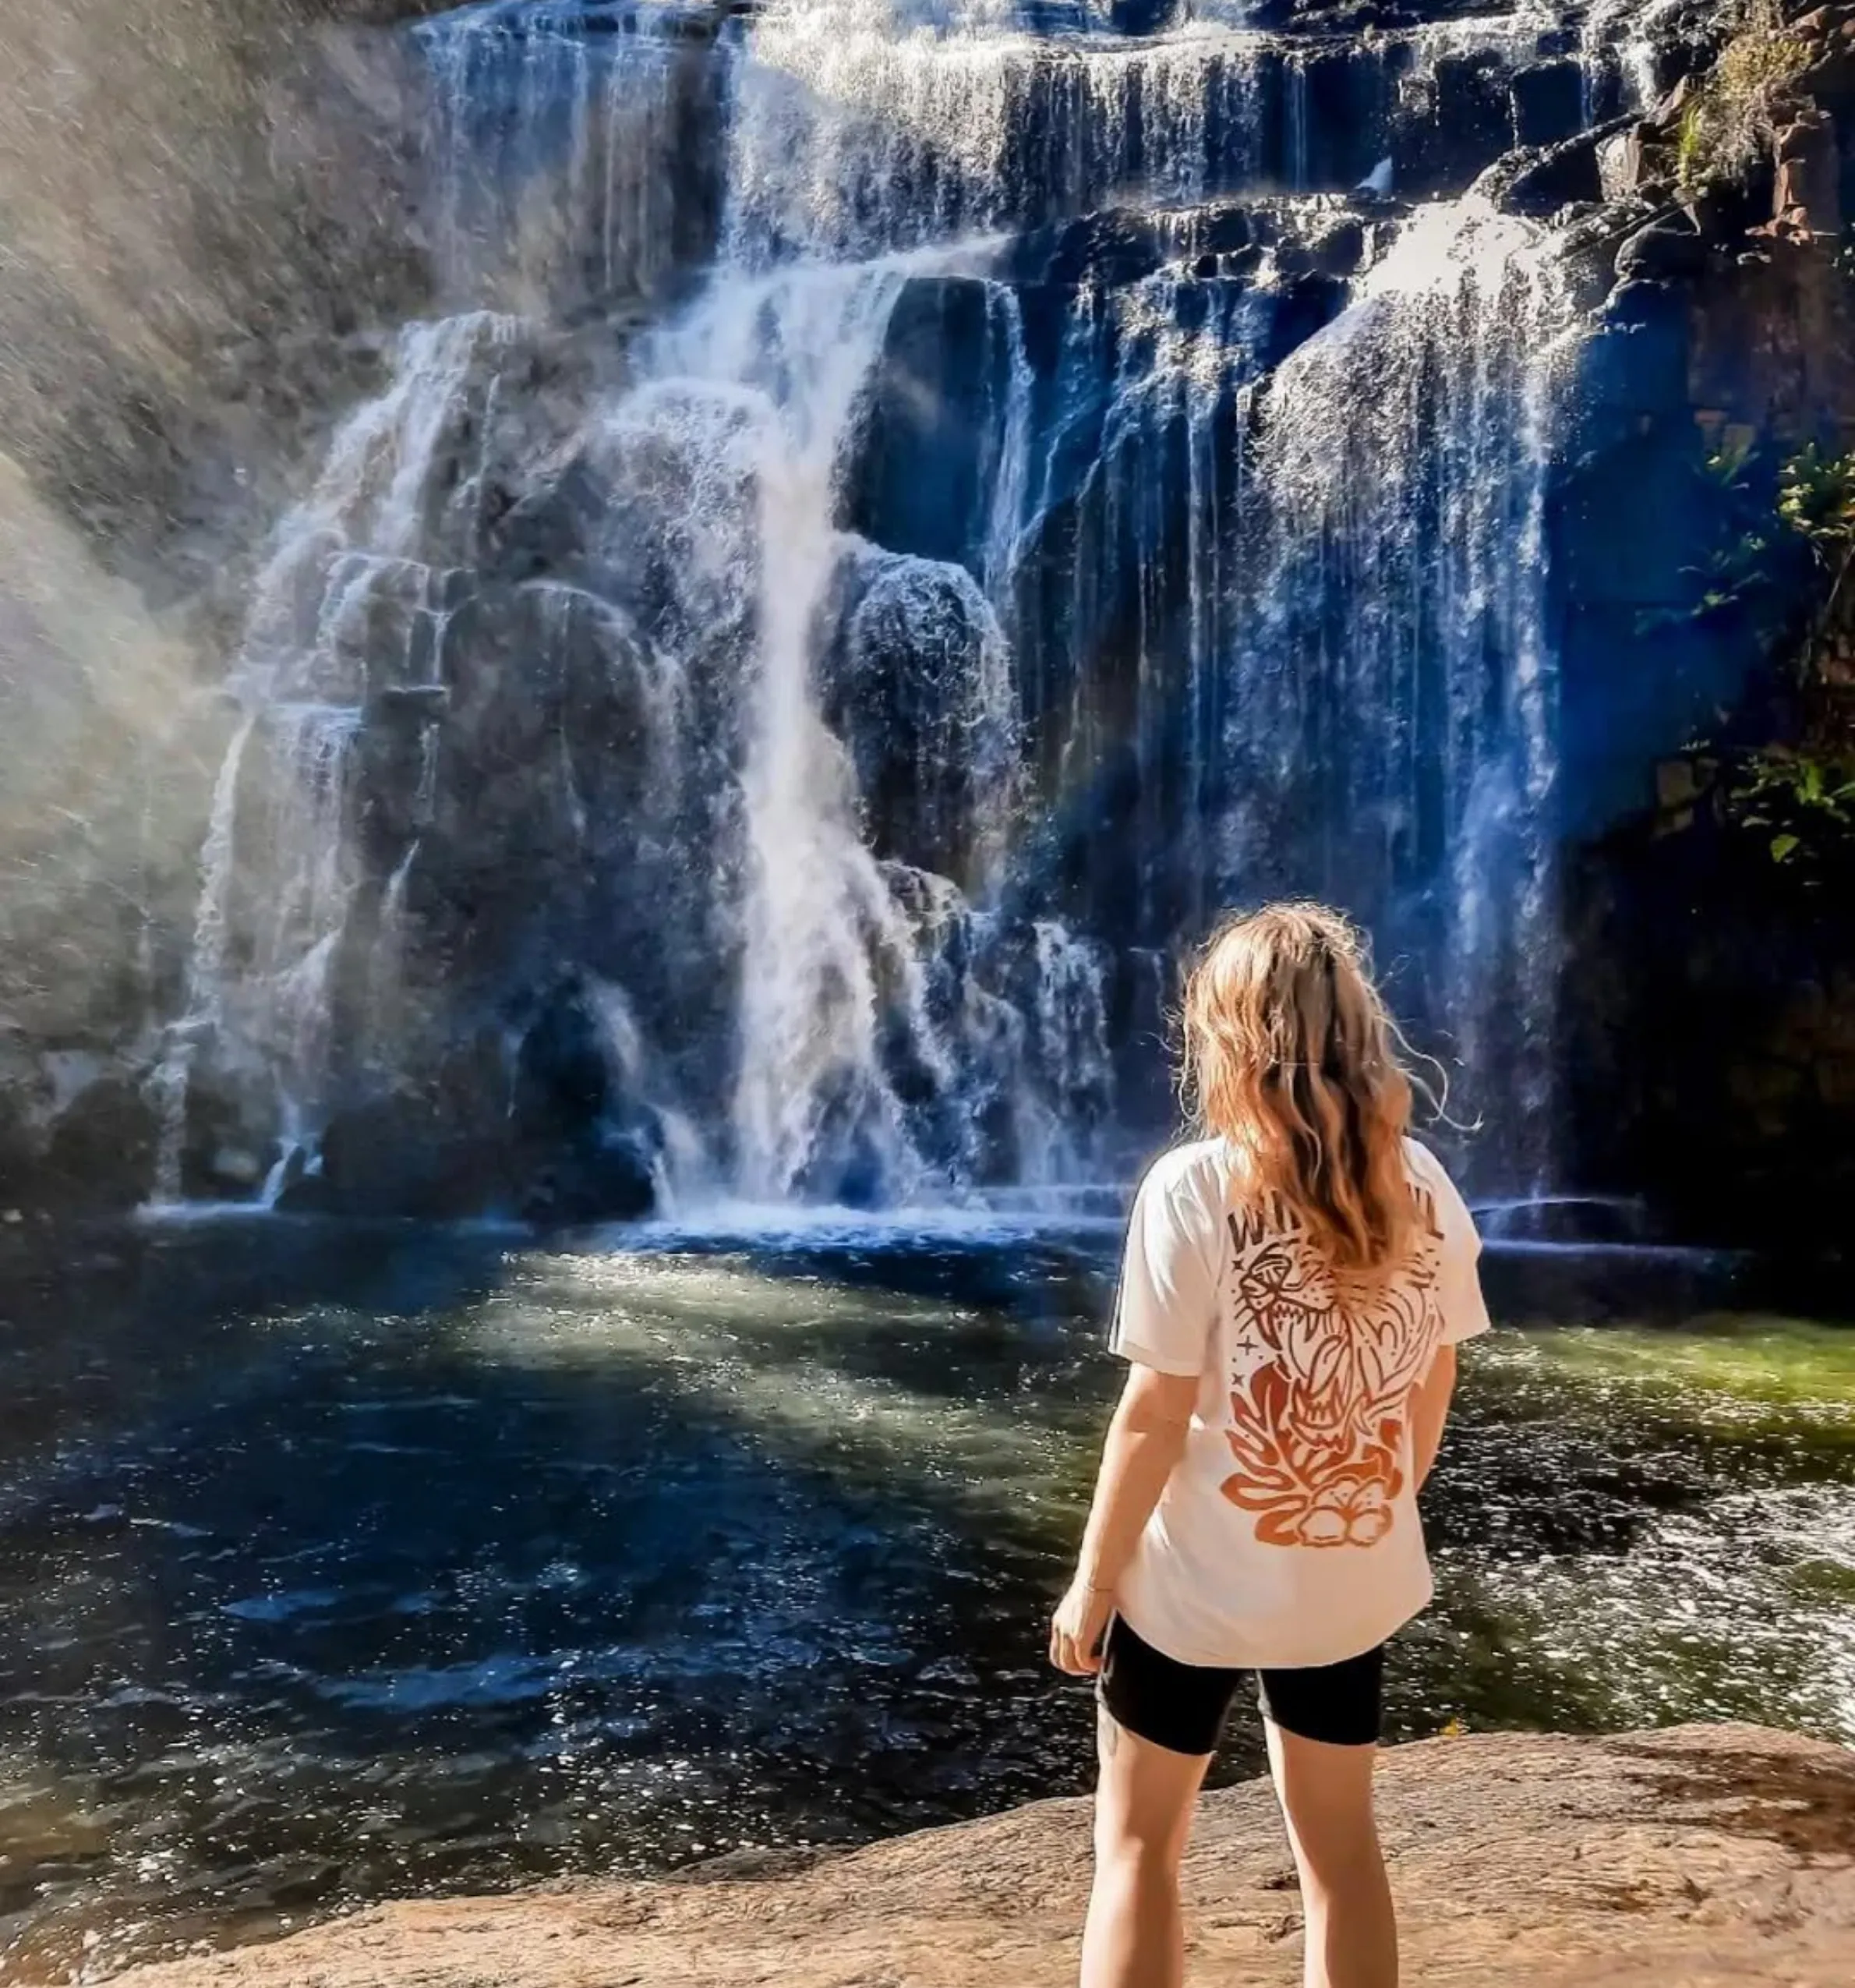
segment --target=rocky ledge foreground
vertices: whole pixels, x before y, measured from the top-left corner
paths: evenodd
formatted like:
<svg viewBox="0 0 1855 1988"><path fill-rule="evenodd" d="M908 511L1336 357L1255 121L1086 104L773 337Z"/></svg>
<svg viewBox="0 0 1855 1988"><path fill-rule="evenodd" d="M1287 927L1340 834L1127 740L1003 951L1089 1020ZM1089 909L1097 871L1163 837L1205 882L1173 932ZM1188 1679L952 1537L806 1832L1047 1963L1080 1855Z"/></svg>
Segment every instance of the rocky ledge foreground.
<svg viewBox="0 0 1855 1988"><path fill-rule="evenodd" d="M1721 1725L1605 1739L1509 1735L1439 1740L1393 1751L1383 1772L1384 1829L1404 1924L1407 1981L1428 1988L1845 1988L1855 1977L1855 1753L1755 1728ZM583 1884L571 1889L396 1905L263 1947L133 1972L122 1980L149 1988L645 1988L777 1983L795 1988L1052 1988L1072 1983L1088 1862L1086 1804L1064 1799L794 1867L744 1873L738 1862L670 1882ZM1226 1988L1284 1988L1300 1979L1297 1893L1266 1785L1253 1782L1207 1797L1188 1870L1192 1982Z"/></svg>

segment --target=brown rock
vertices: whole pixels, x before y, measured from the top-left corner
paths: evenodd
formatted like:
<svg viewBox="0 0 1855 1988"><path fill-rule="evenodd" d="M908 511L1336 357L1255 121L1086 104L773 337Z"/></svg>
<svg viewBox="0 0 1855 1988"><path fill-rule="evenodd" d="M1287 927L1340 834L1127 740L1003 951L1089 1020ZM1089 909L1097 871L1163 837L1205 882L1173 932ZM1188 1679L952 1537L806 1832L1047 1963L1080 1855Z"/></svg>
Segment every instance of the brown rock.
<svg viewBox="0 0 1855 1988"><path fill-rule="evenodd" d="M1802 93L1834 106L1847 101L1855 85L1855 8L1821 9L1792 24L1790 33L1808 44L1811 59L1797 82Z"/></svg>
<svg viewBox="0 0 1855 1988"><path fill-rule="evenodd" d="M1651 109L1636 129L1650 142L1671 140L1678 133L1684 115L1701 87L1692 73L1680 76L1671 90Z"/></svg>
<svg viewBox="0 0 1855 1988"><path fill-rule="evenodd" d="M1804 111L1777 135L1774 218L1812 235L1832 239L1840 232L1840 167L1834 119L1820 109Z"/></svg>
<svg viewBox="0 0 1855 1988"><path fill-rule="evenodd" d="M1611 135L1597 146L1597 161L1602 196L1606 201L1620 201L1638 192L1655 175L1649 152L1655 136L1649 126L1641 122Z"/></svg>
<svg viewBox="0 0 1855 1988"><path fill-rule="evenodd" d="M1438 1740L1393 1751L1383 1763L1382 1819L1404 1926L1406 1980L1420 1988L1845 1988L1855 1975L1855 1752L1754 1728L1722 1725L1610 1739L1507 1735ZM394 1905L267 1946L131 1972L132 1988L1069 1988L1089 1870L1086 1805L1064 1799L829 1859L794 1877L628 1884ZM1228 1988L1289 1988L1299 1977L1298 1915L1288 1859L1267 1787L1254 1782L1207 1797L1187 1867L1192 1982Z"/></svg>

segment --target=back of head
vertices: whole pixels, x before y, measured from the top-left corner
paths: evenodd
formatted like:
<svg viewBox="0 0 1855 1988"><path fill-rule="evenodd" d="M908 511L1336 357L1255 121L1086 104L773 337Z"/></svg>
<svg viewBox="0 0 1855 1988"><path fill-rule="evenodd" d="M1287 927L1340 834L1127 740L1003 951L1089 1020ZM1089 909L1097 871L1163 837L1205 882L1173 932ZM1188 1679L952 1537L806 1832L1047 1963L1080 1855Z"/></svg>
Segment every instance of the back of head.
<svg viewBox="0 0 1855 1988"><path fill-rule="evenodd" d="M1341 914L1317 904L1288 902L1230 919L1212 937L1189 977L1184 996L1185 1086L1204 1132L1222 1136L1240 1151L1255 1187L1282 1196L1338 1268L1376 1272L1403 1258L1416 1216L1403 1144L1412 1111L1412 1084L1397 1054L1398 1037L1370 977L1364 939Z"/></svg>

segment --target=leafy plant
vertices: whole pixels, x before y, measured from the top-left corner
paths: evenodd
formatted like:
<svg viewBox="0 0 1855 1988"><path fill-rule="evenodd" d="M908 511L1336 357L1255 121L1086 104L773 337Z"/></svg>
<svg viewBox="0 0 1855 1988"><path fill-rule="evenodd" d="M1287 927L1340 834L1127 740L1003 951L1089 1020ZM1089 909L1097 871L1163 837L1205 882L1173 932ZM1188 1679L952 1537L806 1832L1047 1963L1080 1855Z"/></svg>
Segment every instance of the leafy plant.
<svg viewBox="0 0 1855 1988"><path fill-rule="evenodd" d="M1645 610L1637 617L1637 632L1645 636L1666 628L1691 625L1747 603L1769 585L1772 489L1768 466L1761 473L1758 451L1751 440L1736 437L1707 455L1695 472L1708 486L1708 508L1720 519L1715 541L1701 563L1682 568L1682 577L1693 584L1692 596L1679 606Z"/></svg>
<svg viewBox="0 0 1855 1988"><path fill-rule="evenodd" d="M1784 101L1812 58L1808 43L1786 27L1780 0L1752 0L1742 15L1743 25L1722 50L1712 69L1684 108L1676 139L1677 182L1684 194L1691 196L1708 184L1730 179L1744 171L1775 136Z"/></svg>
<svg viewBox="0 0 1855 1988"><path fill-rule="evenodd" d="M1838 456L1828 455L1811 443L1788 460L1780 472L1778 513L1785 524L1808 540L1821 560L1829 564L1855 546L1855 451Z"/></svg>
<svg viewBox="0 0 1855 1988"><path fill-rule="evenodd" d="M1762 837L1772 859L1814 886L1855 862L1855 745L1824 706L1822 660L1843 638L1855 591L1855 451L1839 455L1813 443L1760 474L1754 451L1729 447L1706 458L1703 473L1716 488L1724 512L1721 537L1704 567L1690 569L1700 591L1684 618L1698 621L1726 606L1747 606L1776 617L1758 638L1795 647L1795 676L1802 703L1802 742L1725 751L1699 745L1690 749L1696 791L1711 794L1716 819ZM1797 590L1775 584L1782 539L1793 533L1809 544L1824 578L1805 626Z"/></svg>
<svg viewBox="0 0 1855 1988"><path fill-rule="evenodd" d="M1835 760L1779 745L1765 748L1747 762L1729 798L1729 815L1745 828L1769 831L1769 851L1774 861L1783 865L1808 863L1825 854L1831 845L1843 850L1855 848L1855 761Z"/></svg>

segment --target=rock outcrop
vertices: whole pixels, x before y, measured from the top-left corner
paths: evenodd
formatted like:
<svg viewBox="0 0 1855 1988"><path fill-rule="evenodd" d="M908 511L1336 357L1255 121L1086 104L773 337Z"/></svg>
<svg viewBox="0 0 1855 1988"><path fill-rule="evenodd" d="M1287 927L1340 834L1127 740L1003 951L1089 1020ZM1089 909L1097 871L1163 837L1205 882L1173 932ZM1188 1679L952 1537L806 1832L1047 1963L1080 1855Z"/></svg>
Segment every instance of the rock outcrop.
<svg viewBox="0 0 1855 1988"><path fill-rule="evenodd" d="M1840 1988L1855 1975L1855 1753L1758 1728L1722 1725L1602 1740L1523 1735L1451 1739L1396 1749L1383 1767L1383 1820L1403 1919L1406 1979L1433 1988ZM1086 1804L1065 1799L808 1864L725 1861L674 1880L395 1905L267 1946L131 1972L123 1988L739 1988L772 1983L793 1988L1063 1988L1072 1980L1089 1860ZM1266 1785L1253 1782L1207 1797L1189 1859L1189 1979L1232 1988L1286 1988L1300 1978L1299 1923L1294 1877Z"/></svg>
<svg viewBox="0 0 1855 1988"><path fill-rule="evenodd" d="M1805 450L1839 458L1855 421L1855 298L1842 244L1855 157L1855 9L1833 5L1730 40L1648 110L1604 136L1596 159L1605 202L1579 225L1606 293L1584 358L1580 429L1558 481L1552 557L1561 611L1565 801L1570 841L1562 1049L1571 1100L1568 1136L1585 1185L1647 1192L1678 1230L1717 1240L1820 1247L1850 1190L1855 1071L1847 997L1855 957L1832 826L1822 867L1772 861L1772 835L1738 830L1719 771L1772 749L1820 758L1832 774L1847 754L1846 695L1823 679L1841 639L1828 568L1779 518L1783 467ZM1658 788L1629 711L1654 709L1666 746Z"/></svg>

